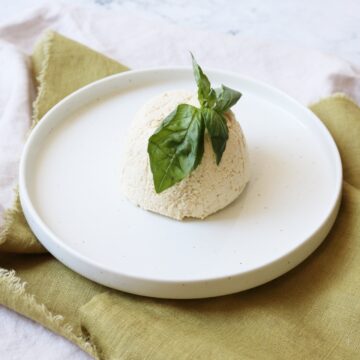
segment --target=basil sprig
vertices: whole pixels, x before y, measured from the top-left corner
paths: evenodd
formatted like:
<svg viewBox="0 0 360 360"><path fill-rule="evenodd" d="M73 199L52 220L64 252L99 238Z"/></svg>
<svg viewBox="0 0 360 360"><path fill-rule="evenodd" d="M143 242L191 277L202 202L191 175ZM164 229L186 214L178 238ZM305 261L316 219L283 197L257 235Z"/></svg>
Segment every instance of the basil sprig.
<svg viewBox="0 0 360 360"><path fill-rule="evenodd" d="M204 134L206 129L210 138L217 166L220 162L229 136L226 120L224 113L230 109L241 98L241 93L222 85L219 89L214 89L191 53L194 75L198 88L198 97L200 108L185 104L178 105L176 109L166 117L160 126L149 139L148 146L148 152L150 160L150 165L153 176L155 191L160 193L187 177L200 163L204 152Z"/></svg>

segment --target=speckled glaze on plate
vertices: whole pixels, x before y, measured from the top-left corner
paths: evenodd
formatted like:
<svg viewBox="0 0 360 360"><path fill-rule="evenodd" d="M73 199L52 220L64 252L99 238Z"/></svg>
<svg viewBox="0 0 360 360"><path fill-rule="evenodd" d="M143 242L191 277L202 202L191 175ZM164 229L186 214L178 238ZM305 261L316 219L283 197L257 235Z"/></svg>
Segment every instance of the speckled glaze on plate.
<svg viewBox="0 0 360 360"><path fill-rule="evenodd" d="M215 70L205 70L214 86L223 83L242 92L243 96L233 110L244 131L248 146L251 165L251 178L246 190L233 204L204 220L189 220L181 222L139 209L126 200L121 193L119 183L123 147L129 125L139 107L146 101L164 91L180 89L196 89L191 69L180 68L128 71L93 83L73 93L50 110L32 132L26 144L21 161L19 186L21 203L30 226L41 242L54 256L71 269L96 282L131 293L164 298L196 298L217 296L236 292L260 285L288 271L312 253L323 240L333 224L339 208L342 177L341 161L334 141L319 119L310 111L285 94L269 86L239 75Z"/></svg>

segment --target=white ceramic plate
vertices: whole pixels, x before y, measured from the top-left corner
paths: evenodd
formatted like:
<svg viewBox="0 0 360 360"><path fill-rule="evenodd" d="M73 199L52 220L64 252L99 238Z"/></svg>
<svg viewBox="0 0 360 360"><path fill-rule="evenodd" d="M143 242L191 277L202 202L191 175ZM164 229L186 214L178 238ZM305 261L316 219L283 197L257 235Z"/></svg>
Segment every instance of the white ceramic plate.
<svg viewBox="0 0 360 360"><path fill-rule="evenodd" d="M42 243L53 255L70 268L88 278L108 286L135 294L169 298L195 298L216 296L236 292L262 284L286 272L304 260L323 240L334 222L339 206L342 176L341 162L335 143L324 126L313 113L280 91L251 79L230 73L208 70L207 74L215 87L223 83L242 92L243 96L234 109L247 139L251 164L251 181L238 200L222 211L204 220L179 222L135 207L122 196L119 186L119 176L124 143L129 125L135 113L144 102L164 91L179 89L196 89L191 69L155 69L128 72L110 77L91 84L70 95L47 113L31 134L25 147L20 168L20 196L25 215L32 229Z"/></svg>

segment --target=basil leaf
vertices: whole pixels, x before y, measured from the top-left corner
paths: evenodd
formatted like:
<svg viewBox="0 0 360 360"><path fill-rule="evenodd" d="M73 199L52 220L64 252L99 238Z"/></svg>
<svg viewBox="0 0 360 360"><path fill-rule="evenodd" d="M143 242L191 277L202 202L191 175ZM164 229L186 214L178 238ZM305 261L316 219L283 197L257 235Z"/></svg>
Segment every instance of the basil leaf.
<svg viewBox="0 0 360 360"><path fill-rule="evenodd" d="M183 179L187 176L200 164L204 150L204 133L205 129L200 110L193 106L186 104L180 104L164 121L155 133L149 138L148 147L148 152L150 160L150 165L153 176L154 184L156 192L160 193Z"/></svg>
<svg viewBox="0 0 360 360"><path fill-rule="evenodd" d="M210 82L207 77L203 72L201 68L197 63L192 53L190 53L192 58L192 63L194 75L198 88L198 99L201 107L213 107L216 101L216 95L215 91L211 87Z"/></svg>
<svg viewBox="0 0 360 360"><path fill-rule="evenodd" d="M228 111L233 105L235 105L242 95L241 93L237 91L222 85L220 89L215 89L216 95L216 101L215 110L221 113L224 112Z"/></svg>
<svg viewBox="0 0 360 360"><path fill-rule="evenodd" d="M226 143L228 139L228 129L225 117L214 110L213 109L203 108L201 112L204 119L205 126L207 130L211 140L212 147L216 157L217 166L220 162L222 157L223 151L224 153L226 147Z"/></svg>
<svg viewBox="0 0 360 360"><path fill-rule="evenodd" d="M204 139L205 127L209 135L218 166L220 162L229 136L226 120L224 114L241 98L241 93L222 85L219 89L213 89L207 77L195 60L194 56L190 53L192 57L193 70L198 88L198 97L200 108L185 104L181 104L169 115L165 119L153 135L149 138L148 151L156 193L160 193L185 178L200 164L204 150Z"/></svg>

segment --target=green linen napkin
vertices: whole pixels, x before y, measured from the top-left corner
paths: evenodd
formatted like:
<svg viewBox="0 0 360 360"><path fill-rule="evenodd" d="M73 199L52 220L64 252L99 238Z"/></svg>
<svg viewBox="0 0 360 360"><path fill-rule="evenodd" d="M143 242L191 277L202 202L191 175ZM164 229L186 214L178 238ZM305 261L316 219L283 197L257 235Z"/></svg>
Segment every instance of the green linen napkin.
<svg viewBox="0 0 360 360"><path fill-rule="evenodd" d="M192 300L160 300L130 295L98 285L74 273L45 252L28 227L21 210L18 200L6 217L6 225L0 236L0 303L38 322L73 341L94 357L100 359L261 359L359 359L360 349L360 167L360 108L346 96L335 95L310 107L328 127L339 146L344 166L343 198L339 216L330 234L318 250L300 265L285 275L263 286L237 294L212 299ZM39 82L39 93L34 105L34 124L62 98L83 85L108 75L126 70L124 66L51 31L40 42L33 55L34 74Z"/></svg>

